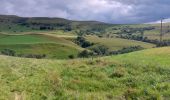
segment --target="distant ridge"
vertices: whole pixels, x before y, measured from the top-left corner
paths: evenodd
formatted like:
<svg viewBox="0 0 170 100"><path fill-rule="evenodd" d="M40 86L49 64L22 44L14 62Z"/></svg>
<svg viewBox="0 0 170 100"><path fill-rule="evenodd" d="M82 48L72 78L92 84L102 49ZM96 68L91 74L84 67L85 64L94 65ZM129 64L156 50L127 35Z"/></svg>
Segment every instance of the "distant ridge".
<svg viewBox="0 0 170 100"><path fill-rule="evenodd" d="M114 25L112 24L96 21L79 21L66 19L62 18L40 17L21 17L14 15L0 15L0 31L6 31L17 32L21 32L19 31L25 32L25 30L40 30L41 27L45 27L46 29L55 30L69 30L67 31L74 30L89 30L102 31L109 26L110 26ZM21 30L22 29L24 30Z"/></svg>
<svg viewBox="0 0 170 100"><path fill-rule="evenodd" d="M112 24L108 23L92 20L83 21L79 20L71 20L63 18L55 17L22 17L15 15L4 15L0 14L0 18L17 18L21 19L19 18L29 19L33 19L46 20L64 20L70 22L74 22L87 23L100 24L106 24L110 25Z"/></svg>

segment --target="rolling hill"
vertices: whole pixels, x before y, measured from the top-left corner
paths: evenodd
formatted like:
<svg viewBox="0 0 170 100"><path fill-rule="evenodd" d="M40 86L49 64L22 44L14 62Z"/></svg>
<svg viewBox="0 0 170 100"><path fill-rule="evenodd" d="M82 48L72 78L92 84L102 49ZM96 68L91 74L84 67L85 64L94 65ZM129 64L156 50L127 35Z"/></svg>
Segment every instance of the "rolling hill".
<svg viewBox="0 0 170 100"><path fill-rule="evenodd" d="M16 33L31 32L43 31L60 30L72 31L77 30L103 30L108 27L111 25L106 23L94 21L74 21L61 18L57 18L39 17L20 17L12 15L0 15L0 32Z"/></svg>
<svg viewBox="0 0 170 100"><path fill-rule="evenodd" d="M145 50L116 56L110 56L101 58L89 59L62 60L44 60L30 59L10 57L4 56L0 56L0 99L24 99L28 100L61 99L68 99L72 100L77 99L81 100L82 99L94 100L95 99L122 100L126 99L129 100L133 99L150 100L168 100L170 97L170 72L170 61L170 47L166 47L162 48L158 48Z"/></svg>
<svg viewBox="0 0 170 100"><path fill-rule="evenodd" d="M108 50L110 51L114 51L119 50L126 47L137 46L141 46L141 47L146 49L155 47L155 45L150 43L143 42L132 40L123 39L114 37L112 38L107 38L103 37L105 38L100 38L96 36L87 36L86 39L91 42L95 44L96 45L94 45L91 47L89 48L91 48L101 45L105 46L110 49Z"/></svg>
<svg viewBox="0 0 170 100"><path fill-rule="evenodd" d="M136 25L113 25L95 21L73 21L61 18L29 17L23 17L4 15L0 15L0 48L1 54L5 50L8 52L15 52L17 56L15 57L11 57L0 55L0 99L30 100L64 100L68 99L73 100L77 99L82 100L86 99L89 100L132 100L130 99L137 100L139 99L144 100L168 100L170 97L170 66L170 47L156 48L155 44L145 42L141 42L145 36L149 39L153 40L159 38L159 25L148 25L144 24ZM90 51L93 48L100 46L106 46L111 51L115 51L134 46L139 46L147 50L145 50L124 54L113 56L85 58L80 59L80 58L73 59L68 60L69 57L77 57L78 54L84 50ZM76 36L82 36L86 42L93 43L92 46L83 48L75 43ZM45 55L46 59L20 58L21 57L33 56L34 55ZM164 39L169 39L168 31L167 32ZM163 28L168 30L168 25Z"/></svg>
<svg viewBox="0 0 170 100"><path fill-rule="evenodd" d="M69 57L69 55L73 55L74 57L78 56L76 55L84 49L80 47L74 43L70 40L66 39L69 37L63 37L59 36L59 37L55 35L56 36L45 34L32 34L32 33L30 34L18 35L0 34L0 51L2 51L6 49L14 50L15 51L17 56L21 56L38 55L46 55L46 58L49 59L68 59Z"/></svg>

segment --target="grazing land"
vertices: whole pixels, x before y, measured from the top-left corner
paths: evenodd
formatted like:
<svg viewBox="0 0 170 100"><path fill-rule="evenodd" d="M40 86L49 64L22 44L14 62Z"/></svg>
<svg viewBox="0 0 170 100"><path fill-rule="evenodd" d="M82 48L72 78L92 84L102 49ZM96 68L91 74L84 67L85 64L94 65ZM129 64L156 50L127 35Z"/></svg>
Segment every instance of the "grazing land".
<svg viewBox="0 0 170 100"><path fill-rule="evenodd" d="M0 100L44 100L123 100L169 100L170 96L170 43L170 30L169 23L163 24L163 41L160 40L160 26L157 24L148 24L124 25L110 24L94 21L75 21L59 18L34 17L36 18L0 15L0 94Z"/></svg>
<svg viewBox="0 0 170 100"><path fill-rule="evenodd" d="M8 49L13 50L18 54L16 55L20 55L37 54L41 55L44 54L48 56L45 58L60 59L68 59L68 56L71 55L78 56L76 55L84 49L80 47L71 41L68 40L62 37L56 37L45 35L38 34L26 35L7 35L1 34L0 37L0 50Z"/></svg>
<svg viewBox="0 0 170 100"><path fill-rule="evenodd" d="M30 59L10 57L4 56L0 56L0 82L1 87L0 90L0 99L7 99L16 98L18 95L20 98L32 100L53 99L83 99L85 98L89 100L98 99L117 99L115 100L124 99L163 99L168 100L170 97L170 86L169 81L170 77L170 67L169 69L170 61L170 47L165 47L163 48L149 49L132 53L115 56L100 58L92 59L94 60L88 59L62 60L44 60Z"/></svg>
<svg viewBox="0 0 170 100"><path fill-rule="evenodd" d="M93 46L103 45L109 48L110 51L117 50L119 50L125 47L136 46L140 46L146 49L147 48L152 48L156 45L152 44L143 42L132 40L123 39L119 38L100 38L96 36L87 36L87 38L86 36L87 40L95 44L95 45L92 46L95 47Z"/></svg>

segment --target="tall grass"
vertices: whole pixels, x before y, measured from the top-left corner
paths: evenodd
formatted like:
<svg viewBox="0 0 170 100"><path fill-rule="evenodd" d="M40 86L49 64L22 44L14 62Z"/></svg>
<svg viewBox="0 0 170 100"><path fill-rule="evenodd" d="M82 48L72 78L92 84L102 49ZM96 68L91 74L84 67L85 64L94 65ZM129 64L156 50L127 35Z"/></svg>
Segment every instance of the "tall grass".
<svg viewBox="0 0 170 100"><path fill-rule="evenodd" d="M47 60L25 59L17 58L2 56L0 56L0 99L21 98L28 100L56 100L54 99L67 100L67 99L74 100L76 99L81 100L125 100L132 100L130 99L139 100L137 99L146 100L161 100L163 99L168 100L170 97L170 86L169 81L170 77L170 68L168 62L170 58L164 54L170 53L168 50L166 53L162 51L170 48L160 48L158 49L153 49L122 55L102 58L88 59L62 60ZM160 60L160 63L155 61ZM162 52L158 53L160 49Z"/></svg>

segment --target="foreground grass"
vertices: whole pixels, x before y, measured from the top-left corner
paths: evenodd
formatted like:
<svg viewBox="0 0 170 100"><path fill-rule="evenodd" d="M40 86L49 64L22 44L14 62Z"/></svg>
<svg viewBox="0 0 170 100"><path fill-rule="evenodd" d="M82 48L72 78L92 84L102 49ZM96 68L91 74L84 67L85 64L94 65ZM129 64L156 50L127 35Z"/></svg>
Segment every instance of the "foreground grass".
<svg viewBox="0 0 170 100"><path fill-rule="evenodd" d="M151 100L162 99L166 99L170 98L170 66L169 68L170 62L169 63L170 57L170 48L169 47L165 48L153 49L122 55L102 58L89 59L63 60L44 60L28 59L14 58L12 57L0 56L0 99L10 99L12 100L18 98L28 100L50 100L57 99L64 100L69 98L75 100L75 99L84 100L84 99L91 100L97 99L101 100L106 99L128 99L146 99Z"/></svg>

